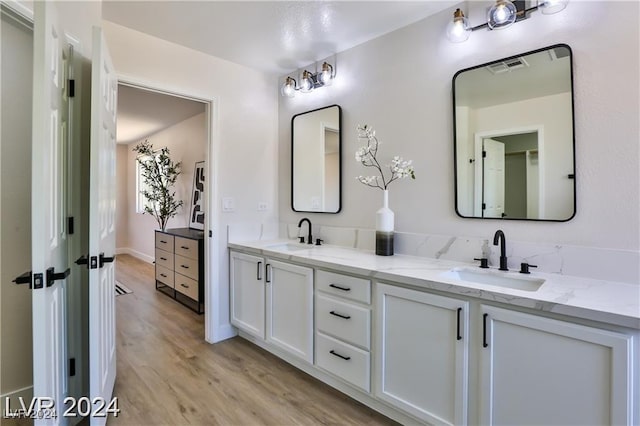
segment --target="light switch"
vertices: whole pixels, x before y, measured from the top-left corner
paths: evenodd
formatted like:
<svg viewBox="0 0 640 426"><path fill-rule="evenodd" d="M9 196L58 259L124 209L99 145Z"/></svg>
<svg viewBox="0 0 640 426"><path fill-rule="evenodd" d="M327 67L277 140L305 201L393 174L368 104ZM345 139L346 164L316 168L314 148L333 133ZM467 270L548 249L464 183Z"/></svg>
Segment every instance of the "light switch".
<svg viewBox="0 0 640 426"><path fill-rule="evenodd" d="M268 205L267 202L259 202L258 205L257 210L260 211L266 211L268 209Z"/></svg>
<svg viewBox="0 0 640 426"><path fill-rule="evenodd" d="M223 212L231 212L235 211L235 198L231 197L224 197L222 200L222 208Z"/></svg>

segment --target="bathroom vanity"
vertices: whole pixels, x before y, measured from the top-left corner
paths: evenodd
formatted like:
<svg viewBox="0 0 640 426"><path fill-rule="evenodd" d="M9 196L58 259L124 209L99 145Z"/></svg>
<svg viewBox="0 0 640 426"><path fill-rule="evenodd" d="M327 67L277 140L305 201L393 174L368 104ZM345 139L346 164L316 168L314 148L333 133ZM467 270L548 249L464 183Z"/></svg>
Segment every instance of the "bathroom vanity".
<svg viewBox="0 0 640 426"><path fill-rule="evenodd" d="M540 273L526 274L481 269L472 264L407 256L379 257L371 252L332 246L311 246L282 240L230 243L230 269L231 323L239 329L240 335L353 398L402 423L447 424L635 424L639 421L637 347L640 336L640 292L635 285Z"/></svg>

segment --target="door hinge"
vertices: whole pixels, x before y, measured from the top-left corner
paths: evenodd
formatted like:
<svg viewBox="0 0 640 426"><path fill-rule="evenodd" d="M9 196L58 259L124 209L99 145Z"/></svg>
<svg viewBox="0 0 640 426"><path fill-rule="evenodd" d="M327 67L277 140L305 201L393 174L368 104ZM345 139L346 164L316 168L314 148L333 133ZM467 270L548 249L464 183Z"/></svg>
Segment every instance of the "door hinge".
<svg viewBox="0 0 640 426"><path fill-rule="evenodd" d="M482 158L486 158L487 154L487 152L483 150L482 153Z"/></svg>
<svg viewBox="0 0 640 426"><path fill-rule="evenodd" d="M486 204L484 203L482 203L482 210L485 210L486 208Z"/></svg>
<svg viewBox="0 0 640 426"><path fill-rule="evenodd" d="M209 236L211 239L212 235L212 230L209 230Z"/></svg>
<svg viewBox="0 0 640 426"><path fill-rule="evenodd" d="M73 79L69 79L68 82L68 97L71 98L75 97L75 80Z"/></svg>
<svg viewBox="0 0 640 426"><path fill-rule="evenodd" d="M69 375L70 377L74 377L76 374L76 362L75 358L70 358L69 361Z"/></svg>
<svg viewBox="0 0 640 426"><path fill-rule="evenodd" d="M67 228L67 234L69 235L73 235L74 233L74 217L68 217Z"/></svg>

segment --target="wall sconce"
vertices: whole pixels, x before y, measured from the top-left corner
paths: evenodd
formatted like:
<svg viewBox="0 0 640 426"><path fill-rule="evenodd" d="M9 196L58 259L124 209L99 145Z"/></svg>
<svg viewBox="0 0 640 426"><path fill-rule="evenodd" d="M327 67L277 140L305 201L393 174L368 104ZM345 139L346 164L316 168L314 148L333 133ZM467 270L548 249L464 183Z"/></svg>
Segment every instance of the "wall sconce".
<svg viewBox="0 0 640 426"><path fill-rule="evenodd" d="M492 30L506 28L518 21L528 18L528 13L539 10L544 14L551 14L559 12L565 8L569 0L538 0L536 6L525 8L525 0L519 0L514 1L506 0L496 0L496 3L487 11L487 21L474 27L470 27L468 20L460 9L456 9L453 16L453 20L447 25L447 37L452 42L461 42L466 41L469 37L471 32L484 28Z"/></svg>
<svg viewBox="0 0 640 426"><path fill-rule="evenodd" d="M298 85L295 79L291 77L287 77L281 88L281 94L285 97L294 97L297 90L303 93L308 93L317 88L331 85L335 76L334 69L332 65L325 61L322 65L320 72L313 73L307 70L304 70L300 79L300 84Z"/></svg>

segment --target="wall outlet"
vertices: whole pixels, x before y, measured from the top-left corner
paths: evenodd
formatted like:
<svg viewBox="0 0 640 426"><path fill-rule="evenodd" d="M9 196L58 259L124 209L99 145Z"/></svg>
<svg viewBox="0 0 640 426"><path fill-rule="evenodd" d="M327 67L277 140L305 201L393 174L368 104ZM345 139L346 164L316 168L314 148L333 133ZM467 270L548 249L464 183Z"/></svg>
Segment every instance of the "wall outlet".
<svg viewBox="0 0 640 426"><path fill-rule="evenodd" d="M223 212L231 212L235 211L235 198L231 197L224 197L222 200L222 208Z"/></svg>
<svg viewBox="0 0 640 426"><path fill-rule="evenodd" d="M259 202L257 208L258 211L264 211L268 210L268 204L265 202Z"/></svg>

